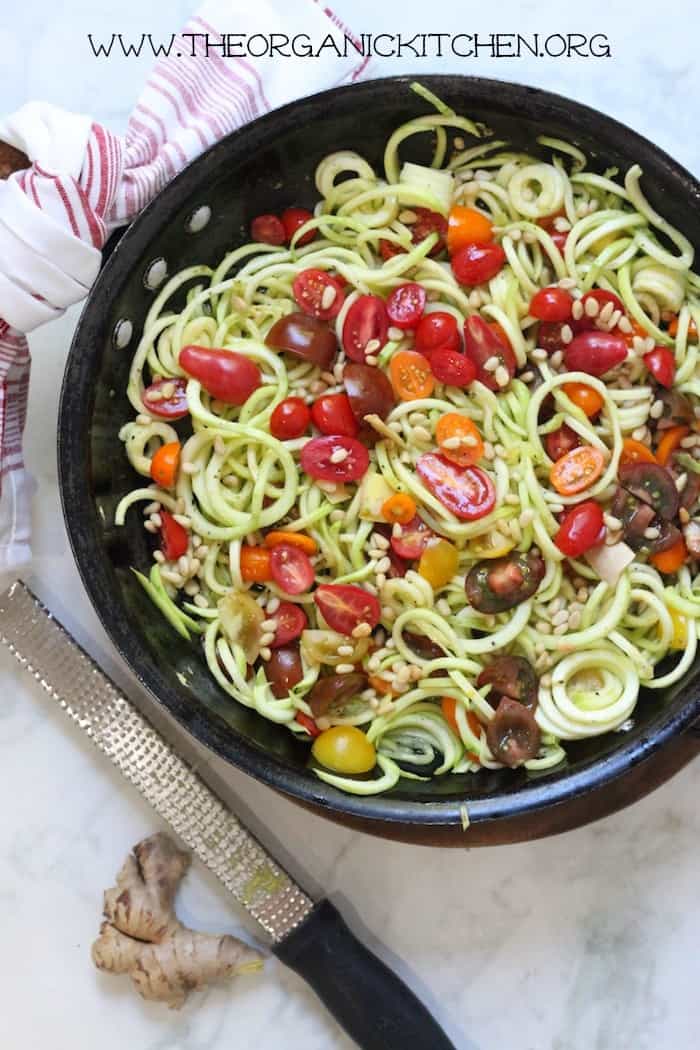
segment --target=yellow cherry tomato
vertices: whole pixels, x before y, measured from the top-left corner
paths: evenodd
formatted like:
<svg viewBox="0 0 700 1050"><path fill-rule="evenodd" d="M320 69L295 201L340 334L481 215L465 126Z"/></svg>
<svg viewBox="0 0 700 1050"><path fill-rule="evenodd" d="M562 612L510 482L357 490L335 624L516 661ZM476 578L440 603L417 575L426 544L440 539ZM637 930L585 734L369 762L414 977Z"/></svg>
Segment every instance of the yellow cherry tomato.
<svg viewBox="0 0 700 1050"><path fill-rule="evenodd" d="M474 538L469 544L469 552L471 556L478 560L501 557L509 553L515 546L515 541L509 534L505 535L496 526L487 533Z"/></svg>
<svg viewBox="0 0 700 1050"><path fill-rule="evenodd" d="M312 752L317 761L329 770L341 774L360 774L370 772L376 764L376 753L373 745L362 731L351 725L333 726L322 732L315 740L312 746Z"/></svg>
<svg viewBox="0 0 700 1050"><path fill-rule="evenodd" d="M688 638L687 619L683 614L674 609L669 609L669 611L673 625L673 632L670 645L672 650L682 650L686 647Z"/></svg>
<svg viewBox="0 0 700 1050"><path fill-rule="evenodd" d="M426 548L423 552L420 559L418 569L419 574L430 583L434 590L442 588L453 578L457 571L459 558L458 551L454 545L441 538L438 542Z"/></svg>

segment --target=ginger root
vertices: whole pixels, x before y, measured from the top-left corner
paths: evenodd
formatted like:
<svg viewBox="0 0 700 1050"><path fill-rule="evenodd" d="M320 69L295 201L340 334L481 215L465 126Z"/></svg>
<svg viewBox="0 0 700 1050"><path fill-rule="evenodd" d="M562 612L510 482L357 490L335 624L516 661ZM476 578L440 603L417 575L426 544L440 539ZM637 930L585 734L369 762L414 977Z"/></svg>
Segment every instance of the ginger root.
<svg viewBox="0 0 700 1050"><path fill-rule="evenodd" d="M103 912L106 921L102 923L99 937L92 946L92 958L98 969L115 974L128 973L143 999L164 1002L174 1009L182 1006L190 990L200 988L212 980L260 970L263 964L259 953L232 936L207 934L187 929L176 917L173 905L176 890L190 863L190 855L180 850L166 834L158 833L136 844L116 878L117 886L105 891Z"/></svg>

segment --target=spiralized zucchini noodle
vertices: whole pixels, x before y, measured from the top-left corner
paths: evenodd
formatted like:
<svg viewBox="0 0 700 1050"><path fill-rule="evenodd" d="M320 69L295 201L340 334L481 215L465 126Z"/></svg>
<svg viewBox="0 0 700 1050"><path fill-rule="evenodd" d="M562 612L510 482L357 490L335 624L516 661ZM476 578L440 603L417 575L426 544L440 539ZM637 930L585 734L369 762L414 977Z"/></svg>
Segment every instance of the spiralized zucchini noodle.
<svg viewBox="0 0 700 1050"><path fill-rule="evenodd" d="M577 146L543 136L521 153L415 84L421 103L434 109L399 127L387 143L381 172L349 148L327 156L316 169L316 210L285 244L250 242L231 250L216 268L192 265L171 277L153 301L130 370L127 395L135 413L119 432L132 468L145 479L120 502L115 516L119 526L137 504L154 543L152 568L136 577L184 643L201 645L212 676L229 697L314 745L311 766L319 778L355 795L388 791L402 778L421 779L520 765L538 774L564 762L566 742L625 729L633 718L640 688L659 690L679 680L695 658L700 607L698 497L700 490L700 286L689 241L655 212L644 194L641 169L593 171ZM364 336L364 364L390 377L394 394L390 411L357 421L370 464L358 477L328 481L303 469L300 456L318 437L317 425L294 437L274 436L271 414L291 397L315 407L321 398L346 392L353 307L367 297L384 302L409 281L425 291L423 319L437 313L460 336L456 351L475 365L470 383L441 380L435 357L425 356L418 388L401 375L399 354L418 350L417 327L388 324L379 340ZM327 365L275 345L270 332L284 319L307 311L294 282L310 269L334 278L343 304L323 325L339 344ZM233 403L180 355L186 346L231 351L253 363L260 379L242 404ZM341 630L314 588L344 585L377 602L378 616ZM486 252L501 249L500 264L482 280L464 278L451 239L484 249L484 238L469 241L469 222L490 231ZM279 532L313 567L313 582L295 589L269 568L276 547L265 539ZM567 515L592 504L604 527L584 545ZM288 644L279 644L281 605L300 608L302 628ZM419 528L388 516L387 502L398 494L423 522ZM493 497L481 510L462 511L477 476ZM590 475L574 485L561 464L577 448ZM598 366L595 337L625 350L607 370ZM441 422L456 415L467 421L465 439L441 437ZM429 165L405 162L413 147L430 141L434 153ZM501 349L479 356L478 337L486 328ZM569 302L565 320L546 320L550 306ZM424 467L437 457L444 475L436 481ZM337 701L318 691L331 678ZM342 760L359 745L360 766ZM407 531L420 549L406 555ZM549 288L549 307L533 304ZM456 455L477 448L478 462ZM448 214L450 259L443 241Z"/></svg>

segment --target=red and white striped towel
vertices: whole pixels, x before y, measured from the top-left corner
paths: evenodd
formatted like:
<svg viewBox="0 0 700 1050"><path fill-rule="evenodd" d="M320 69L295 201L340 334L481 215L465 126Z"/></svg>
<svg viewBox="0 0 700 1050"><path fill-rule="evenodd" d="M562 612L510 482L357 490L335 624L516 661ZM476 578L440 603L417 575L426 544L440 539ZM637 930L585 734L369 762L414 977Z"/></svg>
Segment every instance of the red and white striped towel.
<svg viewBox="0 0 700 1050"><path fill-rule="evenodd" d="M256 0L255 5L232 3L228 0L208 0L181 32L208 35L208 54L204 37L181 37L180 55L159 59L132 114L124 139L88 119L42 103L31 103L0 124L0 139L25 152L33 165L0 183L0 587L10 582L30 560L30 500L32 484L23 467L22 436L26 413L30 358L25 335L85 297L99 271L101 249L112 229L133 219L149 200L186 164L214 142L258 116L297 97L358 79L364 74L368 63L352 50L342 59L329 48L318 58L225 58L211 45L225 33L305 33L320 41L331 33L342 47L344 28L338 17L315 0L293 5L272 0Z"/></svg>

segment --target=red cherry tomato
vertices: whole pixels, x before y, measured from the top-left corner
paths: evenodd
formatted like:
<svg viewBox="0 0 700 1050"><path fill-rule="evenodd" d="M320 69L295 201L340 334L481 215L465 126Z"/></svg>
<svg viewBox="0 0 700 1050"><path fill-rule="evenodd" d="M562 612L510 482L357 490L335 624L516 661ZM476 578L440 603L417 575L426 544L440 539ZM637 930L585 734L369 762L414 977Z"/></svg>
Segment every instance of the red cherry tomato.
<svg viewBox="0 0 700 1050"><path fill-rule="evenodd" d="M469 386L477 376L477 368L471 359L462 354L451 349L442 347L432 352L430 356L430 367L435 377L439 382L449 385L462 388Z"/></svg>
<svg viewBox="0 0 700 1050"><path fill-rule="evenodd" d="M308 620L304 611L299 605L288 602L281 602L273 617L277 623L274 639L269 645L272 649L284 646L298 637L308 625Z"/></svg>
<svg viewBox="0 0 700 1050"><path fill-rule="evenodd" d="M380 239L379 244L379 251L381 256L384 261L388 261L400 254L405 254L406 250L394 242L384 239Z"/></svg>
<svg viewBox="0 0 700 1050"><path fill-rule="evenodd" d="M409 282L394 289L386 302L386 311L391 324L401 329L410 329L415 327L422 317L427 301L427 293L421 285L414 282Z"/></svg>
<svg viewBox="0 0 700 1050"><path fill-rule="evenodd" d="M284 543L274 546L270 551L270 570L273 581L287 594L300 594L309 590L314 581L315 575L313 566L308 555L299 547L291 544Z"/></svg>
<svg viewBox="0 0 700 1050"><path fill-rule="evenodd" d="M384 301L377 296L365 295L359 297L351 306L345 318L342 335L343 348L350 359L364 364L367 354L375 354L386 344L388 331L388 318ZM376 344L373 349L367 350L367 344Z"/></svg>
<svg viewBox="0 0 700 1050"><path fill-rule="evenodd" d="M506 345L482 318L476 314L466 318L464 329L465 341L465 352L467 356L474 364L477 370L477 379L491 390L496 391L500 389L495 377L495 371L489 371L484 368L485 363L494 356L498 358L500 366L504 367L512 378L515 373L517 365L515 356L510 344Z"/></svg>
<svg viewBox="0 0 700 1050"><path fill-rule="evenodd" d="M300 397L289 397L276 406L271 415L270 424L270 430L273 436L279 440L288 440L300 437L305 433L311 421L311 413L305 402Z"/></svg>
<svg viewBox="0 0 700 1050"><path fill-rule="evenodd" d="M459 467L442 455L434 453L424 453L417 461L416 469L423 482L432 494L449 510L461 520L471 521L484 517L494 508L496 496L495 488L491 478L477 466Z"/></svg>
<svg viewBox="0 0 700 1050"><path fill-rule="evenodd" d="M287 208L282 214L281 219L284 228L287 242L290 242L295 234L301 227L314 218L313 214L304 208ZM303 246L313 241L316 235L316 230L310 230L296 241L297 246Z"/></svg>
<svg viewBox="0 0 700 1050"><path fill-rule="evenodd" d="M590 330L579 333L564 349L566 367L570 371L579 371L599 377L623 362L627 358L628 348L625 340L622 336L597 330Z"/></svg>
<svg viewBox="0 0 700 1050"><path fill-rule="evenodd" d="M311 410L311 417L314 424L321 433L327 435L343 435L353 438L357 436L359 428L348 397L347 393L336 393L321 396L314 403Z"/></svg>
<svg viewBox="0 0 700 1050"><path fill-rule="evenodd" d="M144 390L142 399L145 407L154 415L173 420L184 418L189 412L186 395L186 380L181 378L169 379L164 378L154 382ZM173 389L173 393L167 398L163 396L163 388Z"/></svg>
<svg viewBox="0 0 700 1050"><path fill-rule="evenodd" d="M433 532L420 516L416 515L411 521L402 526L401 535L396 537L392 531L390 540L392 549L400 558L410 560L418 559L435 536ZM400 574L405 575L405 571Z"/></svg>
<svg viewBox="0 0 700 1050"><path fill-rule="evenodd" d="M254 219L251 225L251 237L253 241L275 246L279 246L284 245L287 241L287 235L283 223L277 216L270 214L265 214L259 216Z"/></svg>
<svg viewBox="0 0 700 1050"><path fill-rule="evenodd" d="M429 253L431 257L436 255L445 250L448 227L448 220L439 213L423 207L414 207L413 211L417 217L416 221L412 224L412 239L414 244L419 244L432 233L437 233L439 238L436 244Z"/></svg>
<svg viewBox="0 0 700 1050"><path fill-rule="evenodd" d="M358 586L342 584L330 585L322 584L315 591L314 600L330 628L343 635L350 636L355 628L362 623L368 623L373 629L380 620L381 608L378 598Z"/></svg>
<svg viewBox="0 0 700 1050"><path fill-rule="evenodd" d="M314 438L307 442L301 452L300 460L302 469L314 479L335 482L356 481L365 474L369 466L369 455L366 447L354 438L336 435ZM340 462L333 462L331 457L338 449L347 452L347 456Z"/></svg>
<svg viewBox="0 0 700 1050"><path fill-rule="evenodd" d="M557 230L555 224L555 220L560 217L567 217L563 209L558 212L553 214L536 220L539 226L549 233L559 251L563 254L568 236L569 231L563 232Z"/></svg>
<svg viewBox="0 0 700 1050"><path fill-rule="evenodd" d="M537 336L537 346L543 349L549 354L564 349L565 345L562 339L561 335L565 322L552 322L542 321L538 327Z"/></svg>
<svg viewBox="0 0 700 1050"><path fill-rule="evenodd" d="M243 405L254 391L261 385L262 380L260 370L256 364L242 354L233 351L191 345L184 347L180 352L178 360L181 368L191 376L199 381L205 390L214 398L233 405Z"/></svg>
<svg viewBox="0 0 700 1050"><path fill-rule="evenodd" d="M461 348L461 341L457 321L452 314L442 311L436 311L423 316L420 320L415 331L414 340L414 348L417 352L428 354L439 347L449 348L458 352Z"/></svg>
<svg viewBox="0 0 700 1050"><path fill-rule="evenodd" d="M172 561L177 559L186 553L188 548L188 534L184 527L178 523L167 510L160 510L161 522L160 533L161 541L161 549L167 560Z"/></svg>
<svg viewBox="0 0 700 1050"><path fill-rule="evenodd" d="M571 310L574 300L567 290L554 286L541 289L532 298L529 308L530 315L542 321L551 322L565 322L571 317Z"/></svg>
<svg viewBox="0 0 700 1050"><path fill-rule="evenodd" d="M344 302L344 296L342 287L336 279L324 271L312 268L303 271L296 276L293 283L293 295L300 308L308 315L323 320L329 320L337 316ZM332 298L329 289L333 292Z"/></svg>
<svg viewBox="0 0 700 1050"><path fill-rule="evenodd" d="M321 731L314 720L303 712L297 711L294 719L306 730L313 739L320 735Z"/></svg>
<svg viewBox="0 0 700 1050"><path fill-rule="evenodd" d="M568 237L568 231L564 232L558 231L554 231L550 234L552 239L559 252L563 255Z"/></svg>
<svg viewBox="0 0 700 1050"><path fill-rule="evenodd" d="M452 257L451 264L455 278L461 285L478 285L489 281L499 273L506 261L506 256L501 246L495 243L489 244L473 244L465 246Z"/></svg>
<svg viewBox="0 0 700 1050"><path fill-rule="evenodd" d="M577 332L596 328L596 321L598 314L591 318L585 311L586 303L590 301L595 301L598 305L598 313L609 303L613 303L613 310L619 310L624 316L626 313L624 305L618 296L613 293L603 289L593 289L585 294L581 299L584 309L584 313L582 317L573 323Z"/></svg>
<svg viewBox="0 0 700 1050"><path fill-rule="evenodd" d="M599 504L592 500L587 500L569 509L562 519L560 527L554 538L555 545L568 557L578 557L597 544L601 542L605 531L603 516L603 512Z"/></svg>
<svg viewBox="0 0 700 1050"><path fill-rule="evenodd" d="M544 444L547 454L552 461L556 462L569 452L581 444L578 434L571 428L565 424L544 436Z"/></svg>
<svg viewBox="0 0 700 1050"><path fill-rule="evenodd" d="M646 366L649 371L659 384L667 388L671 388L674 382L676 369L674 355L672 351L666 347L656 346L652 351L645 355L643 359Z"/></svg>

